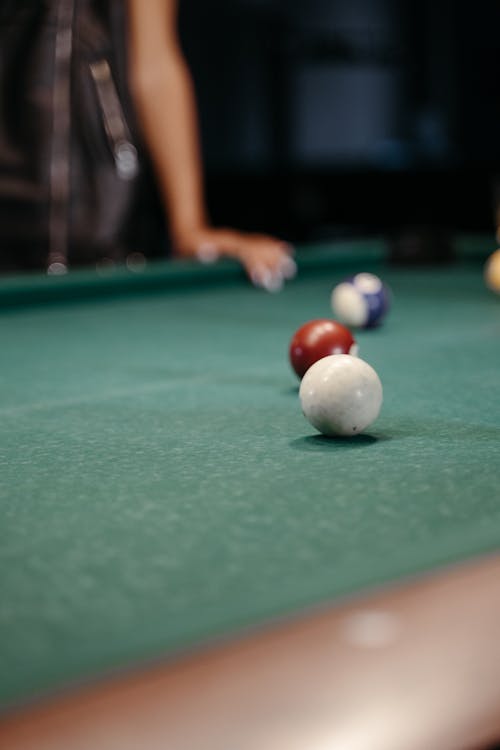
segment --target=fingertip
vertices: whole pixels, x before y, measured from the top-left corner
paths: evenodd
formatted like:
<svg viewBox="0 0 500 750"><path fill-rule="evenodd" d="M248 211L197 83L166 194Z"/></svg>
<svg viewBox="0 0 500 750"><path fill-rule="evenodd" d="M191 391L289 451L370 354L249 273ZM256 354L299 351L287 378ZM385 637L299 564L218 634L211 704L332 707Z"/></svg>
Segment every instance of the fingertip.
<svg viewBox="0 0 500 750"><path fill-rule="evenodd" d="M264 287L267 291L273 293L281 291L283 287L283 283L284 281L282 276L277 274L272 274Z"/></svg>
<svg viewBox="0 0 500 750"><path fill-rule="evenodd" d="M284 279L289 280L293 279L297 274L297 265L295 261L291 258L287 258L281 265L281 272Z"/></svg>
<svg viewBox="0 0 500 750"><path fill-rule="evenodd" d="M219 252L216 246L212 243L208 242L204 242L199 245L196 251L196 256L199 261L203 264L213 264L218 260L219 256Z"/></svg>
<svg viewBox="0 0 500 750"><path fill-rule="evenodd" d="M283 285L283 278L281 274L272 273L269 269L258 269L250 272L250 278L254 286L261 288L269 292L275 292L280 291Z"/></svg>

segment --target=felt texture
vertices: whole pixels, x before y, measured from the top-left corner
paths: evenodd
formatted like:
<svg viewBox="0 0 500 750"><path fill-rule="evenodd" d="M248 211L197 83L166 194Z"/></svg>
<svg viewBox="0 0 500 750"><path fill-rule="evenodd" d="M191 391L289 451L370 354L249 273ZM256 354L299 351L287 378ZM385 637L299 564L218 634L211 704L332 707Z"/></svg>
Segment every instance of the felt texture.
<svg viewBox="0 0 500 750"><path fill-rule="evenodd" d="M470 262L443 269L402 270L388 267L372 253L344 256L305 253L301 276L275 296L251 288L233 270L218 284L216 270L191 271L195 281L139 293L96 294L101 279L75 274L65 285L88 287L88 295L58 295L57 281L46 282L57 291L38 305L27 295L28 281L4 281L4 288L23 290L18 306L12 296L0 314L1 373L0 378L0 702L4 707L145 661L165 658L195 646L383 584L498 548L500 533L500 299L484 288L480 263ZM385 390L381 415L367 433L352 439L328 439L316 434L300 412L297 380L287 360L288 343L295 329L308 319L330 316L330 289L349 272L377 271L393 290L392 308L382 328L356 333L361 355L377 370Z"/></svg>

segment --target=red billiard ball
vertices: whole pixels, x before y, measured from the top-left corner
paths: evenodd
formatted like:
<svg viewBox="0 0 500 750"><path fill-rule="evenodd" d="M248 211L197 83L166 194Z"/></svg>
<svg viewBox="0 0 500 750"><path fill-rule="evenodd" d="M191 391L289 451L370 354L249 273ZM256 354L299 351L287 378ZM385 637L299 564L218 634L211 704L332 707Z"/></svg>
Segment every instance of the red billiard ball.
<svg viewBox="0 0 500 750"><path fill-rule="evenodd" d="M300 327L292 337L289 348L289 357L291 365L298 377L302 378L309 367L321 358L334 354L347 354L356 355L358 350L357 345L349 329L335 320L329 319L316 319L307 322Z"/></svg>

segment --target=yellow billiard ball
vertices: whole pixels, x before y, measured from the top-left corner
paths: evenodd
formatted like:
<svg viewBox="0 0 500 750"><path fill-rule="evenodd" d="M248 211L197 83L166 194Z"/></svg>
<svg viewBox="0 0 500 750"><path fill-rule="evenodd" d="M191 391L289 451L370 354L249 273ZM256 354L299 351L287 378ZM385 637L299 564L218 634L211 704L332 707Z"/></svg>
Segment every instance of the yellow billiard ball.
<svg viewBox="0 0 500 750"><path fill-rule="evenodd" d="M500 295L500 249L497 249L487 260L484 269L484 278L486 286L494 292Z"/></svg>

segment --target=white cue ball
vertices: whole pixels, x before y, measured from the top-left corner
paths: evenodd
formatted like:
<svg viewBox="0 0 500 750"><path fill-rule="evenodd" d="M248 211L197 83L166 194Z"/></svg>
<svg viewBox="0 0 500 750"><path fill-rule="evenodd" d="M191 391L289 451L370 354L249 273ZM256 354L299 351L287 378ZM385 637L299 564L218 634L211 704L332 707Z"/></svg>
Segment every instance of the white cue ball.
<svg viewBox="0 0 500 750"><path fill-rule="evenodd" d="M318 431L328 436L354 436L366 429L378 416L382 405L383 393L381 381L373 368L363 360L348 354L335 354L320 359L307 370L301 382L299 395L304 416Z"/></svg>

